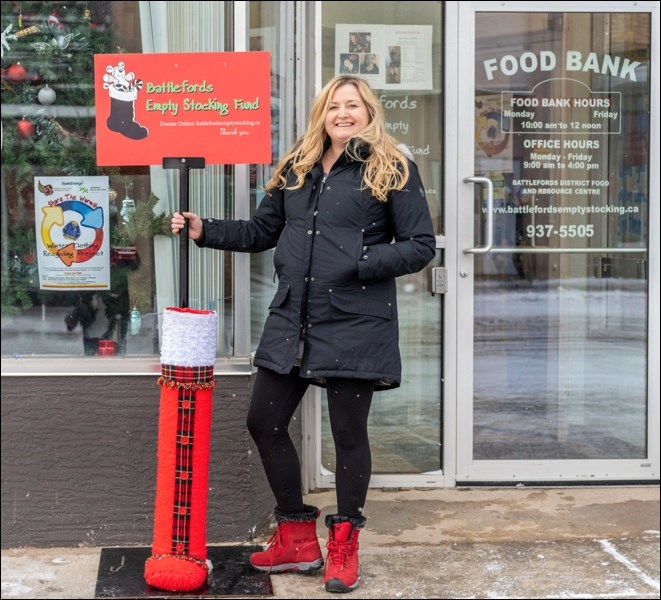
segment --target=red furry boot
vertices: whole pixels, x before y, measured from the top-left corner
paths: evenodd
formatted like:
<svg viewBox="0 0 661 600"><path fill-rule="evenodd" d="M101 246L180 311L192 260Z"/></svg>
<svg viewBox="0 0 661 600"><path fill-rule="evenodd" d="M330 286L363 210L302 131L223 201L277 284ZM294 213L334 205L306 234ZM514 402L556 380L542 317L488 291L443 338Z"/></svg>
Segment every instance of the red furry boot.
<svg viewBox="0 0 661 600"><path fill-rule="evenodd" d="M355 590L359 585L359 565L358 552L359 546L358 539L360 531L364 526L366 521L365 517L359 518L350 518L337 515L327 515L326 520L326 525L329 529L327 545L327 553L324 576L324 583L326 591L344 593Z"/></svg>
<svg viewBox="0 0 661 600"><path fill-rule="evenodd" d="M309 572L318 569L324 564L316 532L316 520L320 511L314 506L304 505L304 512L296 514L284 514L277 509L273 512L277 523L277 529L268 541L267 548L263 551L253 553L250 558L250 565L257 570L272 573L291 571Z"/></svg>

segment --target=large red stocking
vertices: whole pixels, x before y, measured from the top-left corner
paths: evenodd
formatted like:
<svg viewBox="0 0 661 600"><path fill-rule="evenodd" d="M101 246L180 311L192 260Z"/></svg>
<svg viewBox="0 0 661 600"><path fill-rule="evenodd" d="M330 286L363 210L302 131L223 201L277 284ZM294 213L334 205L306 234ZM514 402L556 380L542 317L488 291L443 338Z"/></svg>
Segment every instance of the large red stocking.
<svg viewBox="0 0 661 600"><path fill-rule="evenodd" d="M211 422L212 418L212 391L215 386L213 376L216 348L216 312L176 308L167 308L164 313L161 358L161 375L157 381L161 386L159 417L157 479L152 554L145 563L144 575L147 583L156 588L168 591L191 591L200 588L205 582L209 573L206 545L206 523Z"/></svg>

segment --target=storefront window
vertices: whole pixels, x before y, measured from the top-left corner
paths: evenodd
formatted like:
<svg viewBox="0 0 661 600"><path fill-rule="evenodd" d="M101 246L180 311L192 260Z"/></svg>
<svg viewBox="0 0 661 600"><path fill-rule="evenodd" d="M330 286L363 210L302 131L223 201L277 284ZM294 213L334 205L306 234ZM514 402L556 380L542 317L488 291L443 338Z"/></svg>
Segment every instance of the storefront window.
<svg viewBox="0 0 661 600"><path fill-rule="evenodd" d="M95 121L94 55L103 54L226 51L225 3L144 3L134 2L88 3L2 2L2 352L3 356L152 355L159 354L159 317L165 307L177 305L181 283L178 279L179 243L169 233L169 215L180 206L179 172L158 165L97 167ZM230 253L202 251L190 244L189 307L218 311L218 355L234 353L234 269ZM189 207L203 216L230 218L234 213L234 168L230 165L207 165L203 172L191 172ZM133 120L123 121L128 137L138 130L141 106L134 104ZM59 199L56 208L49 203L49 194ZM42 262L44 254L51 260L47 269Z"/></svg>
<svg viewBox="0 0 661 600"><path fill-rule="evenodd" d="M151 189L148 168L96 167L93 56L98 53L142 52L138 2L104 3L72 2L66 4L35 2L2 2L2 355L56 355L151 354L159 350L155 318L154 237L162 235L164 216L154 210L159 200ZM47 194L61 183L64 190L92 184L91 199L96 177L107 177L108 255L103 268L110 287L94 290L94 277L76 277L91 254L86 249L102 243L89 202L74 197L55 215L41 208L35 194ZM39 253L58 253L62 271L70 270L69 279L51 268L50 279L40 267Z"/></svg>

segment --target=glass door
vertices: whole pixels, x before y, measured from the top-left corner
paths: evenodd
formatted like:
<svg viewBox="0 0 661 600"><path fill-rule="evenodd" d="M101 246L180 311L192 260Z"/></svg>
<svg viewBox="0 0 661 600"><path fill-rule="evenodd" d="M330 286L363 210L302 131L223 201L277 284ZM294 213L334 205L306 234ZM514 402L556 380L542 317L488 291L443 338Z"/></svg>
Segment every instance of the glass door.
<svg viewBox="0 0 661 600"><path fill-rule="evenodd" d="M658 24L658 3L603 2L595 13L592 4L560 3L564 12L539 11L539 3L456 2L457 25L464 41L457 59L458 118L456 191L457 230L453 235L457 292L457 469L456 482L568 482L659 479L659 378L650 365L658 365L659 215L659 178L649 165L659 163L658 112L658 85L651 84L658 67Z"/></svg>
<svg viewBox="0 0 661 600"><path fill-rule="evenodd" d="M315 92L337 73L354 72L365 78L375 90L384 109L387 129L413 156L422 177L437 236L438 255L433 264L421 272L398 278L398 307L402 364L402 383L399 389L375 393L369 420L373 473L370 484L377 487L442 485L444 448L442 442L441 376L442 295L432 296L430 292L431 268L441 265L443 240L442 232L442 69L443 59L442 28L442 3L402 2L322 2L316 52L320 59ZM317 442L314 458L317 472L313 484L317 487L334 486L335 456L326 403L326 391L317 394L313 426Z"/></svg>

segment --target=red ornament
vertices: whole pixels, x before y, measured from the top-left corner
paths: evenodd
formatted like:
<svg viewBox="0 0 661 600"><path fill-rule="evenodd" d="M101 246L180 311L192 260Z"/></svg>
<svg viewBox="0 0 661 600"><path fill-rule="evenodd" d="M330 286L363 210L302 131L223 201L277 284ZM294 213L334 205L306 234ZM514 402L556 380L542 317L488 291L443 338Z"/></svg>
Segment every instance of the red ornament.
<svg viewBox="0 0 661 600"><path fill-rule="evenodd" d="M25 78L26 74L25 68L19 63L10 66L7 71L7 74L10 79L14 81L21 81Z"/></svg>
<svg viewBox="0 0 661 600"><path fill-rule="evenodd" d="M34 124L30 121L26 119L21 119L17 125L17 129L22 138L28 139L32 137L34 133Z"/></svg>
<svg viewBox="0 0 661 600"><path fill-rule="evenodd" d="M64 26L61 22L59 16L54 10L51 15L47 18L47 23L49 26L58 27L64 30Z"/></svg>

